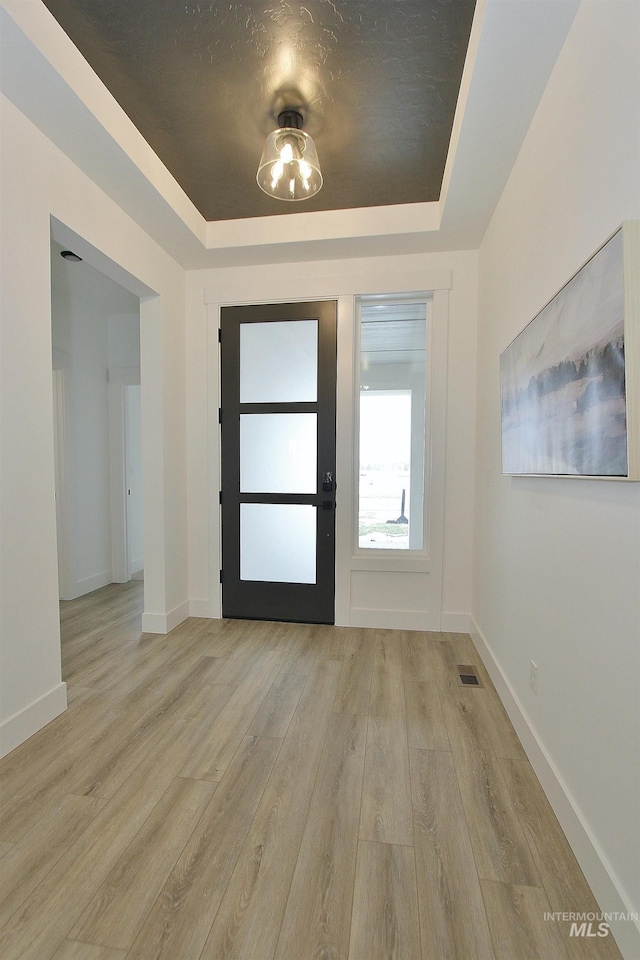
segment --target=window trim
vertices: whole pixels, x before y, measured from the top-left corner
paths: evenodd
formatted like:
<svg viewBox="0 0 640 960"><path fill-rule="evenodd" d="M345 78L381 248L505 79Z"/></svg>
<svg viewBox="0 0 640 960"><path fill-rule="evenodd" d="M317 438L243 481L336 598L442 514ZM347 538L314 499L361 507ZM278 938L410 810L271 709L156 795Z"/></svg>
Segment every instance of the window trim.
<svg viewBox="0 0 640 960"><path fill-rule="evenodd" d="M428 570L431 551L429 540L430 530L432 444L433 438L432 421L433 367L433 290L402 294L363 295L355 297L353 375L353 433L352 520L351 540L352 550L352 569L365 570L393 569L398 572L418 572ZM420 549L411 548L359 547L359 534L360 415L361 316L363 306L386 304L426 304L426 326L425 347L426 353L425 376L424 462L423 475L423 516L422 545Z"/></svg>

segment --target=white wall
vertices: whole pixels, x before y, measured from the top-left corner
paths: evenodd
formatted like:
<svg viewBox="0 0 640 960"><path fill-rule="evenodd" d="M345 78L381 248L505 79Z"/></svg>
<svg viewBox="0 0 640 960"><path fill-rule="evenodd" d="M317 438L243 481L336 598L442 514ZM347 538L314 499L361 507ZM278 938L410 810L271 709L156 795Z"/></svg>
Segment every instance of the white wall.
<svg viewBox="0 0 640 960"><path fill-rule="evenodd" d="M187 372L189 487L189 561L191 612L200 616L219 616L218 547L218 439L217 300L226 303L293 299L338 298L338 513L336 610L338 622L353 622L362 600L351 601L351 576L354 595L371 594L371 575L375 574L376 561L353 562L348 498L351 482L353 438L351 430L354 390L353 375L354 297L358 294L428 290L441 284L449 301L448 341L444 339L445 370L434 371L445 391L434 416L442 418L443 430L434 471L442 467L445 493L441 521L444 532L442 583L438 581L433 592L427 569L411 572L410 563L400 568L403 558L396 558L397 574L384 575L384 586L392 595L384 602L394 623L380 621L387 611L369 611L382 626L460 630L468 629L471 594L474 428L472 411L474 405L477 290L477 254L473 252L448 253L309 263L292 268L284 265L189 272L186 304L188 313Z"/></svg>
<svg viewBox="0 0 640 960"><path fill-rule="evenodd" d="M53 367L64 372L64 492L63 529L58 529L58 537L65 537L66 568L61 577L61 599L73 599L113 581L112 549L110 418L108 380L124 372L131 382L140 382L139 313L109 315L110 301L126 300L135 308L136 298L84 263L68 263L60 259L60 245L52 244L52 285L51 306Z"/></svg>
<svg viewBox="0 0 640 960"><path fill-rule="evenodd" d="M84 240L77 252L86 259L103 257L102 267L117 267L132 292L146 297L141 305L143 456L145 479L145 628L163 630L188 614L187 591L184 345L184 271L17 110L9 100L2 100L0 147L2 164L0 305L2 314L0 368L2 529L0 562L2 662L0 694L1 753L8 751L65 708L66 696L60 673L60 661L54 492L50 288L50 246L51 216Z"/></svg>
<svg viewBox="0 0 640 960"><path fill-rule="evenodd" d="M51 307L54 357L57 351L56 331L59 320L69 322L71 340L65 392L66 482L67 526L71 592L63 599L71 599L111 582L110 492L109 487L109 434L107 376L107 323L94 304L69 297L53 286Z"/></svg>
<svg viewBox="0 0 640 960"><path fill-rule="evenodd" d="M140 329L139 306L135 305L135 311L124 313L108 313L108 363L110 380L115 378L124 382L129 381L139 383L140 379Z"/></svg>
<svg viewBox="0 0 640 960"><path fill-rule="evenodd" d="M640 483L514 478L500 476L499 353L624 219L640 218L640 5L634 2L583 2L480 250L478 365L476 525L473 612L477 642L493 662L494 677L603 910L640 910L639 754L640 708ZM628 958L640 956L640 939L632 922L616 925L615 935ZM528 686L529 660L535 660L539 670L537 696ZM561 909L582 909L577 902Z"/></svg>

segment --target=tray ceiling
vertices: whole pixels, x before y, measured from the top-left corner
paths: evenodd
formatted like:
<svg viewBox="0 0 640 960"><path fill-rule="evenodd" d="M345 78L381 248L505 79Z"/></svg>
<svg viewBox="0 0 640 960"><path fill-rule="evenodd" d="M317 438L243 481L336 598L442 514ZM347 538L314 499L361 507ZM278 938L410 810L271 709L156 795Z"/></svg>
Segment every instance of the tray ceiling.
<svg viewBox="0 0 640 960"><path fill-rule="evenodd" d="M231 2L173 0L44 0L45 4L207 221L238 219L288 213L435 201L439 196L476 0L307 0L304 4L279 0ZM265 137L275 127L277 114L285 106L299 107L305 116L305 128L315 139L326 183L318 195L300 203L285 203L264 195L254 180Z"/></svg>

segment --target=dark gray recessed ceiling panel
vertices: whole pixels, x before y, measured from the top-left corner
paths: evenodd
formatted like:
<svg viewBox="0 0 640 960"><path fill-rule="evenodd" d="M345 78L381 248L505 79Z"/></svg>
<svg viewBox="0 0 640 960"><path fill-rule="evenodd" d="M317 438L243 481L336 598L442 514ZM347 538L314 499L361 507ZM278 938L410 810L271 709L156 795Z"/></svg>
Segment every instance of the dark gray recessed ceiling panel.
<svg viewBox="0 0 640 960"><path fill-rule="evenodd" d="M232 2L197 0L43 0L60 24L206 219L212 220L438 200L476 0L308 0L304 3L275 0ZM300 109L306 119L304 128L315 140L324 177L324 188L308 202L288 203L265 196L254 179L265 137L276 125L277 112L289 105Z"/></svg>

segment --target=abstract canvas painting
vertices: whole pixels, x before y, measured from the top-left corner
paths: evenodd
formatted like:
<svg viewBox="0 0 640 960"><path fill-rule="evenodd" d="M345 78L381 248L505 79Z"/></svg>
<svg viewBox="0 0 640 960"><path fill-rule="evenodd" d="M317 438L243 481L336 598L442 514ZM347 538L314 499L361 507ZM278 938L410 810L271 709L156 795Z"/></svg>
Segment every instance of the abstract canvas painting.
<svg viewBox="0 0 640 960"><path fill-rule="evenodd" d="M608 240L525 328L501 355L502 465L504 474L512 474L625 478L629 477L627 399L625 359L625 307L623 253L623 229Z"/></svg>

